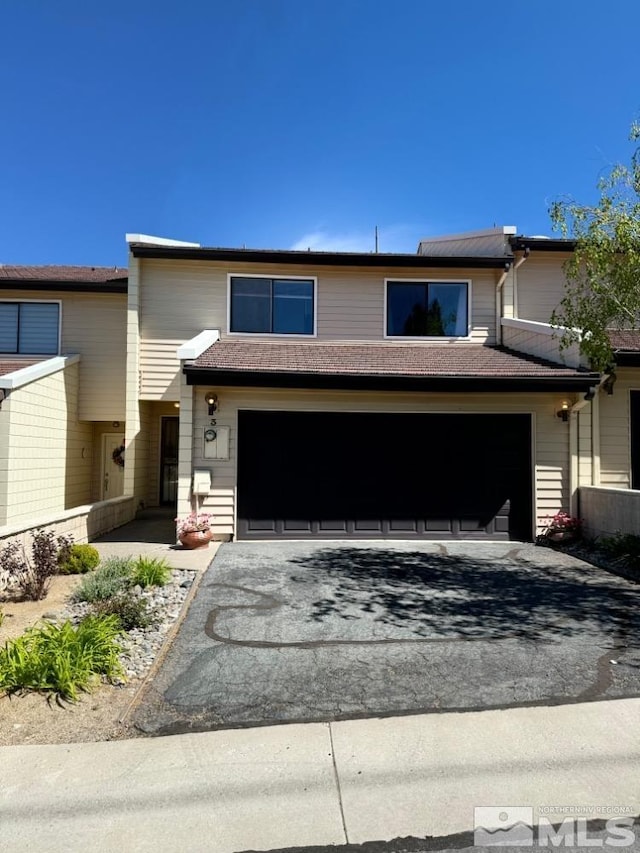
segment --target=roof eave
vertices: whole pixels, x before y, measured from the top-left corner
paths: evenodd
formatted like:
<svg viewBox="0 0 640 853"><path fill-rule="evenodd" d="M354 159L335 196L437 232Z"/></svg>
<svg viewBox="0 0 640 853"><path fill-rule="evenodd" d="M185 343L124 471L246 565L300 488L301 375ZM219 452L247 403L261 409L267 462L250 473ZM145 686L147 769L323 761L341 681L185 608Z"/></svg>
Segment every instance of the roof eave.
<svg viewBox="0 0 640 853"><path fill-rule="evenodd" d="M615 362L617 367L640 367L640 351L615 351L614 356Z"/></svg>
<svg viewBox="0 0 640 853"><path fill-rule="evenodd" d="M562 252L569 253L574 251L578 242L571 239L559 239L554 238L544 239L532 237L520 236L509 238L509 243L514 251L529 249L532 251Z"/></svg>
<svg viewBox="0 0 640 853"><path fill-rule="evenodd" d="M207 384L221 386L292 388L369 390L405 390L459 392L523 392L587 391L598 383L600 374L588 373L572 376L529 377L501 376L426 376L387 374L338 374L283 371L269 371L238 369L234 370L196 366L188 363L182 368L189 386Z"/></svg>
<svg viewBox="0 0 640 853"><path fill-rule="evenodd" d="M128 279L112 280L104 283L94 282L71 281L67 280L60 281L54 280L0 278L0 289L56 291L110 293L128 293Z"/></svg>
<svg viewBox="0 0 640 853"><path fill-rule="evenodd" d="M261 250L218 248L192 248L153 246L133 243L130 248L134 257L156 259L221 261L228 262L314 266L347 266L445 268L479 268L502 269L514 259L508 255L497 257L434 257L415 254L390 254L299 251L277 250Z"/></svg>

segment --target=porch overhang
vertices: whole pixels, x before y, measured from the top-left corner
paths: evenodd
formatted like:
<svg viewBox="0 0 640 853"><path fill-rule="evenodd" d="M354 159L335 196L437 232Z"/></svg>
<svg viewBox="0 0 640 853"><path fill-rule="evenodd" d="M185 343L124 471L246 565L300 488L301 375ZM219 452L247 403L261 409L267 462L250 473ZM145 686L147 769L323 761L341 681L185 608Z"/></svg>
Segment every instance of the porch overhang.
<svg viewBox="0 0 640 853"><path fill-rule="evenodd" d="M287 388L483 393L518 392L587 392L599 383L599 374L500 348L477 345L438 345L278 343L235 341L226 339L213 344L197 358L183 362L183 371L188 385L204 385Z"/></svg>
<svg viewBox="0 0 640 853"><path fill-rule="evenodd" d="M460 376L450 377L351 374L347 375L277 371L241 370L198 368L186 364L183 369L188 385L208 385L230 387L265 387L287 389L348 390L383 391L409 391L461 393L567 392L587 392L598 384L599 374L560 378L536 377L488 377Z"/></svg>

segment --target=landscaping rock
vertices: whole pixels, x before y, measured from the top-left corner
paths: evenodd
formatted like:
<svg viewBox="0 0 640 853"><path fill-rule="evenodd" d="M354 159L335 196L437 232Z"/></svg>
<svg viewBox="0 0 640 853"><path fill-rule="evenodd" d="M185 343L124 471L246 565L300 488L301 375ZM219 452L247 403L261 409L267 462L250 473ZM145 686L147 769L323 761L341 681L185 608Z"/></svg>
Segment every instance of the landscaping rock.
<svg viewBox="0 0 640 853"><path fill-rule="evenodd" d="M135 628L123 634L120 642L122 649L120 657L127 680L142 678L147 674L169 631L174 623L178 619L184 602L195 578L196 571L173 569L168 583L162 587L151 587L143 588L137 585L129 591L131 595L135 595L145 600L153 617L151 624L145 628ZM85 602L70 602L63 613L53 614L54 618L70 619L76 625L90 612L90 605Z"/></svg>

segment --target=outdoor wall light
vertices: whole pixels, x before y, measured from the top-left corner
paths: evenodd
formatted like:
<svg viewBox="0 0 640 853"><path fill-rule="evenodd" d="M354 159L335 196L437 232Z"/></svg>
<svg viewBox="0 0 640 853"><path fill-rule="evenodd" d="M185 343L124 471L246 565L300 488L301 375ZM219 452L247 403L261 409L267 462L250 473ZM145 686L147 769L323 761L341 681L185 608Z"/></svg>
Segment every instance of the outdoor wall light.
<svg viewBox="0 0 640 853"><path fill-rule="evenodd" d="M569 418L569 404L566 400L562 402L561 407L556 413L558 418L560 418L563 422L567 422Z"/></svg>
<svg viewBox="0 0 640 853"><path fill-rule="evenodd" d="M179 409L180 407L180 403L178 402L174 402L174 408Z"/></svg>
<svg viewBox="0 0 640 853"><path fill-rule="evenodd" d="M213 416L217 408L218 399L216 394L212 392L207 392L205 396L206 401L208 406L208 414L210 417Z"/></svg>

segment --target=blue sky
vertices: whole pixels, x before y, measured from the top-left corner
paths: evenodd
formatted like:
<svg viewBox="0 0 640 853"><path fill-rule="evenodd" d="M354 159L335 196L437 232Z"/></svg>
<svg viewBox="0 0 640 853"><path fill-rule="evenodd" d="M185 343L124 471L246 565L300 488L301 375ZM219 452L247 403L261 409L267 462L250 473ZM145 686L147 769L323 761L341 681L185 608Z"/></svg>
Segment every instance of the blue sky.
<svg viewBox="0 0 640 853"><path fill-rule="evenodd" d="M596 179L612 162L629 159L628 126L640 112L640 68L637 57L640 5L636 0L597 2L566 0L437 3L430 0L195 0L92 3L42 0L2 3L0 182L0 263L125 264L127 230L227 246L371 250L375 224L380 228L380 251L414 251L419 237L511 223L527 234L551 233L547 210L552 199L568 194L585 201L594 199Z"/></svg>

